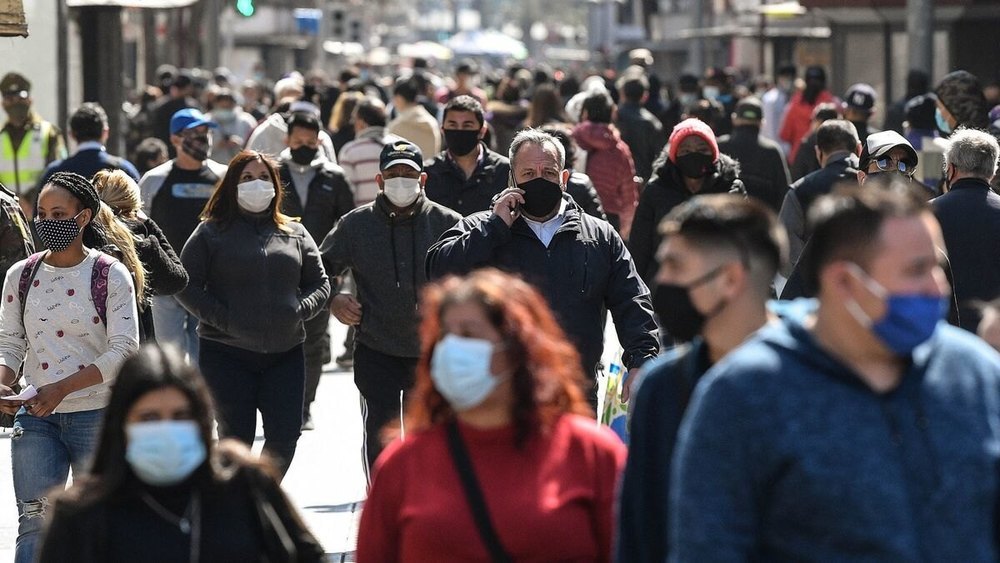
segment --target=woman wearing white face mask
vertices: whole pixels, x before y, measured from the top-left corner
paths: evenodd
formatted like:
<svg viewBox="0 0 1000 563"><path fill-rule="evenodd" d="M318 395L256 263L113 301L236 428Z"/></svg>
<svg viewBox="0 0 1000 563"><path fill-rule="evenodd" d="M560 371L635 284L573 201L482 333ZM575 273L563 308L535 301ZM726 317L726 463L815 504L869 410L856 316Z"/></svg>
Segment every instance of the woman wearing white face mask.
<svg viewBox="0 0 1000 563"><path fill-rule="evenodd" d="M331 289L315 243L303 225L280 213L282 190L275 189L278 178L275 166L264 154L243 150L229 164L229 168L202 213L202 221L184 247L180 258L191 279L186 289L176 297L199 321L200 353L199 364L218 407L221 434L251 445L255 435L257 410L261 412L265 430L265 449L279 461L282 476L291 462L301 430L305 376L303 345L305 336L304 321L316 315L325 305Z"/></svg>
<svg viewBox="0 0 1000 563"><path fill-rule="evenodd" d="M424 349L406 419L405 438L390 445L379 460L360 524L357 561L610 561L614 491L625 460L625 448L609 430L594 424L580 386L583 380L575 347L569 344L538 291L518 278L492 270L481 270L463 279L453 278L431 288L424 296L422 333Z"/></svg>
<svg viewBox="0 0 1000 563"><path fill-rule="evenodd" d="M126 361L112 391L91 472L56 501L38 562L171 561L321 561L324 553L264 466L251 462L246 448L232 441L214 445L211 436L212 413L207 390L197 371L173 352L151 344ZM291 539L290 546L279 539L283 533Z"/></svg>

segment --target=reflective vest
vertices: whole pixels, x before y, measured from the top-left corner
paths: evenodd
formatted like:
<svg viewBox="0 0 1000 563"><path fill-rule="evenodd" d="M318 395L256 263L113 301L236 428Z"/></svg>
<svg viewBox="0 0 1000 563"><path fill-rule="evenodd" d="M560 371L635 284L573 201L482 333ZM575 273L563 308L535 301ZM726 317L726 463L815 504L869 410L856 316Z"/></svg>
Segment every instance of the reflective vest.
<svg viewBox="0 0 1000 563"><path fill-rule="evenodd" d="M32 124L15 152L10 135L7 130L0 131L0 181L19 196L33 189L39 177L45 170L52 127L50 123L43 121Z"/></svg>

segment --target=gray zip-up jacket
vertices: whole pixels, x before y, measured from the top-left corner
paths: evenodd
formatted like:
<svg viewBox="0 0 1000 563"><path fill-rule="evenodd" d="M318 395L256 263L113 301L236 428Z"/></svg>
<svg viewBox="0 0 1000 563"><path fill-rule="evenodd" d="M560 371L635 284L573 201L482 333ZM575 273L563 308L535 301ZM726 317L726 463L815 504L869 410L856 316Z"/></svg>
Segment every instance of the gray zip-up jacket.
<svg viewBox="0 0 1000 563"><path fill-rule="evenodd" d="M268 215L241 213L227 225L212 220L200 223L182 250L181 260L189 275L189 283L186 289L176 296L183 306L200 320L198 332L201 337L243 349L266 353L285 352L305 340L303 321L312 318L325 306L330 295L330 285L314 241L303 226L296 222L287 223L287 232L279 230Z"/></svg>
<svg viewBox="0 0 1000 563"><path fill-rule="evenodd" d="M423 262L428 250L444 232L456 225L463 216L422 196L410 209L403 211L392 210L386 203L384 195L379 194L374 202L355 209L343 217L321 244L320 250L329 274L336 276L350 268L357 285L358 299L362 306L362 318L356 334L357 342L385 354L401 357L415 358L420 356L420 345L417 333L417 307L419 290L427 281Z"/></svg>

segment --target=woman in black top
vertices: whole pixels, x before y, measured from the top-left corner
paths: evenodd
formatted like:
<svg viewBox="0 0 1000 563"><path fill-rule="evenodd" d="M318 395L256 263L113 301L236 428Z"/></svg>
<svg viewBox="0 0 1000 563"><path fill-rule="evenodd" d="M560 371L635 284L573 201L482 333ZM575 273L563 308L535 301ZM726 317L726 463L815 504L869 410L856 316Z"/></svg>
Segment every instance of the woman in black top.
<svg viewBox="0 0 1000 563"><path fill-rule="evenodd" d="M194 368L182 362L177 354L150 344L125 362L114 386L90 475L57 499L38 560L42 562L112 562L117 561L170 562L321 561L324 551L305 526L264 466L250 462L247 449L238 444L223 442L214 446L211 434L211 406L204 383Z"/></svg>

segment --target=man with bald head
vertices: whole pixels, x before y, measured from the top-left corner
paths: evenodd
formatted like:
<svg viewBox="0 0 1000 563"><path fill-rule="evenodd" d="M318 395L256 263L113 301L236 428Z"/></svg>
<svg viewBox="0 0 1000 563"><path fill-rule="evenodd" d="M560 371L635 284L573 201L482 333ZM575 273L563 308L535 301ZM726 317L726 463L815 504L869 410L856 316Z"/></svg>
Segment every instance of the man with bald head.
<svg viewBox="0 0 1000 563"><path fill-rule="evenodd" d="M556 139L541 131L530 129L518 133L510 147L511 176L508 187L494 198L492 210L470 215L443 235L428 253L427 266L431 277L467 273L475 269L490 266L517 273L538 287L549 303L562 327L580 352L585 371L592 379L596 375L603 347L604 310L610 311L624 350L623 363L627 369L637 368L658 353L658 331L652 312L649 290L638 275L632 259L621 238L609 223L585 214L565 191L569 173L565 168L564 148Z"/></svg>

